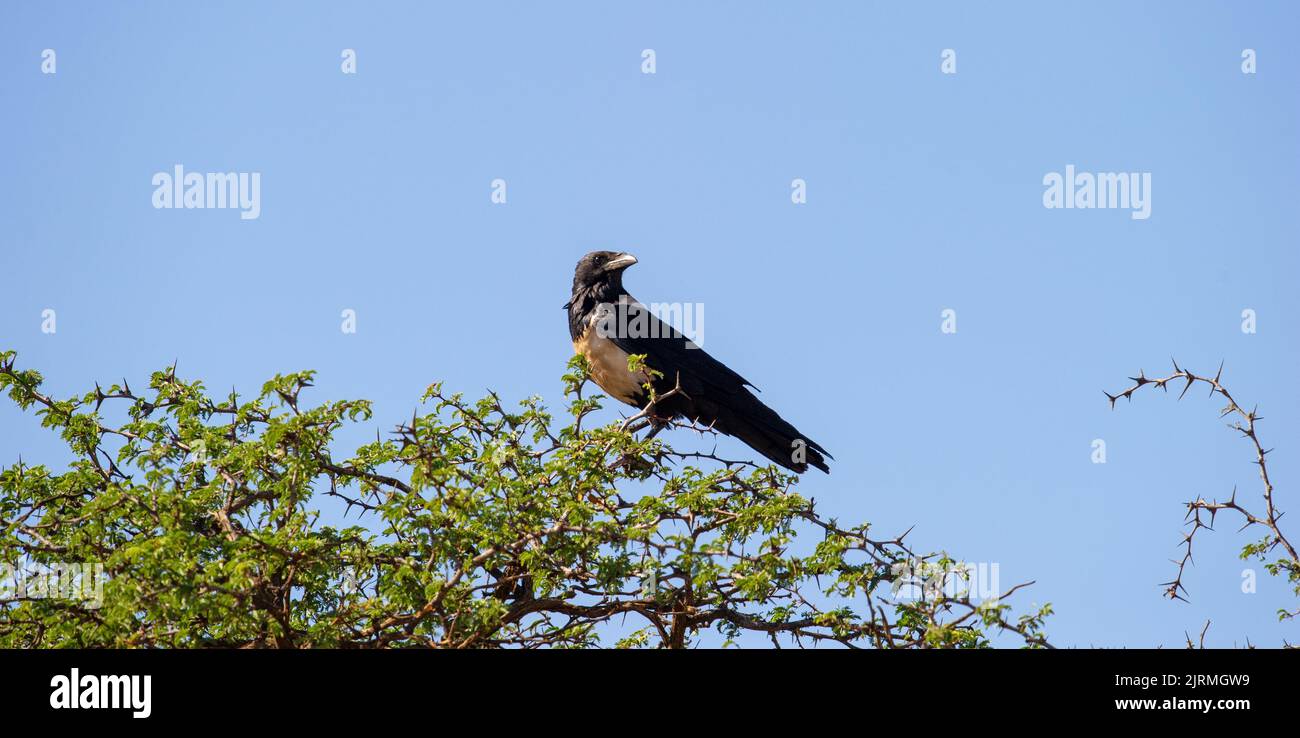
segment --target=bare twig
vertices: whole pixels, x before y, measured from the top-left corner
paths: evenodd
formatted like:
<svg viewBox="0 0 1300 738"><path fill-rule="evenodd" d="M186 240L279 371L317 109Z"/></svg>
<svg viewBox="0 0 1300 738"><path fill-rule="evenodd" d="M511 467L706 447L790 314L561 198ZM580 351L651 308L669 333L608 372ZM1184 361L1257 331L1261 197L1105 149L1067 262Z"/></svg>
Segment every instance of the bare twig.
<svg viewBox="0 0 1300 738"><path fill-rule="evenodd" d="M1198 375L1184 369L1173 360L1173 374L1159 378L1148 378L1141 370L1137 377L1129 377L1135 384L1116 394L1105 393L1113 409L1118 399L1132 400L1133 394L1144 387L1155 387L1167 392L1170 383L1182 382L1179 400L1198 382L1209 386L1209 396L1221 395L1227 403L1219 417L1236 416L1231 427L1251 442L1262 482L1263 515L1257 515L1238 502L1235 486L1229 499L1221 502L1216 499L1208 501L1201 497L1186 503L1188 524L1192 527L1182 538L1183 555L1177 563L1177 573L1171 581L1162 583L1167 597L1186 601L1187 591L1183 583L1185 568L1192 560L1193 541L1201 529L1212 529L1218 512L1226 510L1235 511L1244 521L1241 531L1256 525L1265 527L1268 531L1259 553L1263 554L1280 548L1284 556L1277 564L1294 578L1300 571L1300 557L1278 523L1284 514L1275 506L1274 491L1267 464L1267 456L1273 449L1265 449L1257 434L1256 425L1262 418L1255 407L1246 411L1221 383L1223 367L1222 362L1213 377ZM1202 515L1208 515L1208 524Z"/></svg>

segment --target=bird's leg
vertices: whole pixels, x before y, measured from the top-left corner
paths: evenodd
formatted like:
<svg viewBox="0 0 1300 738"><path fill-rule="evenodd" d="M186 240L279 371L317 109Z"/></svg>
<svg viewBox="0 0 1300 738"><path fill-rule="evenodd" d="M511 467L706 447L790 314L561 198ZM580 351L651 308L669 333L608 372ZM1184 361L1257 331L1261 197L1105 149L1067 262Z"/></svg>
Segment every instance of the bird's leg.
<svg viewBox="0 0 1300 738"><path fill-rule="evenodd" d="M680 373L678 373L674 388L661 396L652 396L652 398L643 409L626 419L619 430L634 432L648 426L652 428L652 432L646 438L651 438L672 422L672 416L663 417L656 414L655 409L660 402L679 395L690 399L681 386L681 380ZM641 424L636 423L643 420L647 422Z"/></svg>
<svg viewBox="0 0 1300 738"><path fill-rule="evenodd" d="M661 418L651 413L647 421L651 429L649 433L645 436L643 440L649 440L655 437L657 434L670 425L670 419L666 418Z"/></svg>

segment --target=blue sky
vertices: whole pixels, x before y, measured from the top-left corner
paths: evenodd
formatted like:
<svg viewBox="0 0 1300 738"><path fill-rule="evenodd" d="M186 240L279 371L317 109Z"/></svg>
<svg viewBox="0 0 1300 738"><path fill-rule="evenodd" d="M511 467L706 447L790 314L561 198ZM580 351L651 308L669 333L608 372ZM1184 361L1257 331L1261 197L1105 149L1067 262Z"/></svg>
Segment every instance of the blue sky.
<svg viewBox="0 0 1300 738"><path fill-rule="evenodd" d="M1137 371L1164 372L1171 356L1202 374L1226 362L1224 380L1242 403L1259 403L1280 507L1297 510L1297 211L1297 7L1281 3L896 4L892 3L88 3L10 3L0 10L0 213L0 343L43 372L56 395L147 374L177 359L181 374L253 392L273 373L317 368L315 399L373 398L378 415L353 441L406 417L432 380L474 396L491 387L510 399L539 393L558 409L569 345L563 311L575 260L596 247L633 251L640 259L625 281L640 300L705 304L707 349L760 386L763 398L836 455L832 475L809 474L801 487L828 515L872 521L883 534L916 525L912 543L999 565L1003 584L1037 580L1022 602L1053 602L1049 633L1059 645L1175 646L1210 619L1209 645L1300 641L1296 624L1278 624L1274 611L1295 602L1281 582L1235 556L1248 537L1226 521L1198 543L1189 604L1164 601L1157 584L1171 578L1185 499L1259 491L1249 447L1221 426L1216 400L1149 396L1111 412L1103 395ZM234 210L154 210L152 176L179 163L189 171L261 172L261 217L242 221ZM1152 173L1152 217L1134 221L1125 210L1045 210L1042 177L1072 164L1081 171ZM0 460L64 463L60 442L7 402L0 404ZM506 179L508 203L490 203L490 181ZM357 75L340 73L343 48L357 50ZM1259 571L1257 593L1240 592L1246 566ZM791 203L792 179L807 181L807 204ZM40 73L44 48L57 51L57 74ZM357 311L357 333L340 332L341 310ZM1256 50L1258 73L1242 74L1242 49ZM57 310L57 333L41 333L41 311ZM957 311L957 333L940 332L940 312ZM941 73L941 50L956 51L957 74ZM657 73L641 73L641 50L655 49ZM1091 463L1092 440L1106 440L1107 464ZM1242 310L1256 310L1257 333L1242 333Z"/></svg>

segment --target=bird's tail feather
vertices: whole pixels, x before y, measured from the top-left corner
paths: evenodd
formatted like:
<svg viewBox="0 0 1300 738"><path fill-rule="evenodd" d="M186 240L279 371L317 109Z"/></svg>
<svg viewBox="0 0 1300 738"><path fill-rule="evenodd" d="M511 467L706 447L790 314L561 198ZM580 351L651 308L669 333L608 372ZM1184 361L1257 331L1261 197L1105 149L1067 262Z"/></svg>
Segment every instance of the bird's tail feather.
<svg viewBox="0 0 1300 738"><path fill-rule="evenodd" d="M716 418L714 429L738 438L770 460L785 468L802 473L811 465L829 474L829 468L825 459L831 455L822 447L804 436L791 424L743 388L740 392L728 395L725 402L717 402L712 415Z"/></svg>

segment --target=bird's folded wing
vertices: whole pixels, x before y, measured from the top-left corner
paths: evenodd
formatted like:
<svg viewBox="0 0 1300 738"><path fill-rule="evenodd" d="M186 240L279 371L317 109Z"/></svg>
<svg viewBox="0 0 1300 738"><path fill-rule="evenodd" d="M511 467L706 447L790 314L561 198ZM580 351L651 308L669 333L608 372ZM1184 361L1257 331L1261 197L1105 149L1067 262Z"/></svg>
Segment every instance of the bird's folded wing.
<svg viewBox="0 0 1300 738"><path fill-rule="evenodd" d="M627 310L610 332L609 339L628 354L646 354L648 367L663 373L665 382L672 385L676 380L676 373L680 371L684 390L690 393L690 386L700 382L709 389L727 392L743 391L746 385L753 387L752 383L710 355L683 334L657 317L641 303L632 302L617 306L619 310Z"/></svg>

